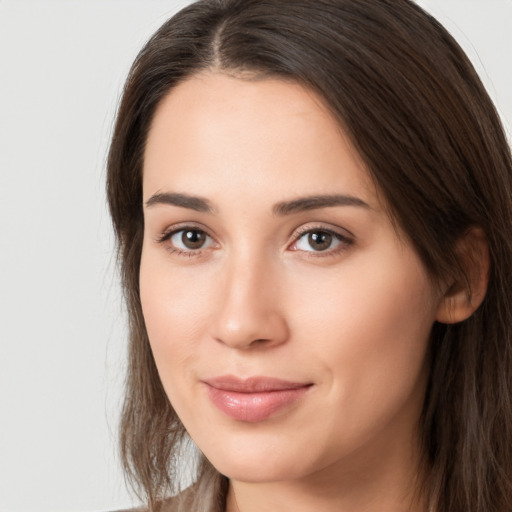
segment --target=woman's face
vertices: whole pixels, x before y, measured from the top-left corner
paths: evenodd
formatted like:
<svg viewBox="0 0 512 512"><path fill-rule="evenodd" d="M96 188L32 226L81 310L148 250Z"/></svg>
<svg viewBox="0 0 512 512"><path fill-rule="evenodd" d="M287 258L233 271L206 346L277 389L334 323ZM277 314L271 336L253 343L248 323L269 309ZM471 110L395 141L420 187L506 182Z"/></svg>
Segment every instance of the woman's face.
<svg viewBox="0 0 512 512"><path fill-rule="evenodd" d="M253 482L304 478L326 469L344 471L352 467L376 467L411 456L425 391L427 342L440 299L415 251L391 223L360 157L317 95L296 84L277 80L246 80L206 73L187 80L172 90L159 106L150 131L145 154L143 183L145 230L140 273L141 299L146 325L159 374L168 397L191 437L219 471L231 478Z"/></svg>

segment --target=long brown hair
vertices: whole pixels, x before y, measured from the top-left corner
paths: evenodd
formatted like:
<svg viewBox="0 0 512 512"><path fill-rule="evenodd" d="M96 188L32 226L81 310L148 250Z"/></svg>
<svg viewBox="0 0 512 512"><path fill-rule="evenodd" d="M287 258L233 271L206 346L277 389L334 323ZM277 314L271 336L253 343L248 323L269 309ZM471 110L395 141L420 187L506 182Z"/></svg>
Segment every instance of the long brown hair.
<svg viewBox="0 0 512 512"><path fill-rule="evenodd" d="M375 183L389 206L391 216L409 237L429 272L438 277L460 274L455 244L471 226L479 226L487 237L491 264L487 295L481 307L467 321L452 325L434 324L431 337L431 372L420 425L429 475L425 483L430 509L439 512L503 512L512 510L512 167L510 151L497 113L470 62L455 41L438 22L409 0L201 0L183 9L161 27L140 52L127 79L108 158L108 199L118 241L122 276L130 323L129 364L121 429L121 446L125 469L153 510L158 500L177 490L176 458L186 434L161 385L149 345L141 309L138 278L143 234L142 179L143 154L148 130L159 102L176 84L206 68L253 78L280 77L300 83L321 95L365 161ZM197 470L198 488L195 510L223 510L227 481L202 457Z"/></svg>

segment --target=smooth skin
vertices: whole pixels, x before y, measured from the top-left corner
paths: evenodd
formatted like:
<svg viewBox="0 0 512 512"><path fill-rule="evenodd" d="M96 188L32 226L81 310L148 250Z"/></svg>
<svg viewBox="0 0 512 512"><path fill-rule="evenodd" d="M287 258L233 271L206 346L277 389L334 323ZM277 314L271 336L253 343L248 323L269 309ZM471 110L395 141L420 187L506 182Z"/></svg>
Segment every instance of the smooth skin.
<svg viewBox="0 0 512 512"><path fill-rule="evenodd" d="M227 510L245 512L387 512L425 509L417 487L421 478L418 427L427 378L427 345L432 326L437 317L457 322L476 308L478 300L468 307L467 294L460 292L465 311L459 314L448 284L443 288L433 283L405 234L396 231L359 155L317 95L294 83L274 79L248 80L214 71L193 76L173 89L158 107L146 144L143 180L145 231L140 272L141 297L146 326L159 374L168 397L191 437L215 467L231 479ZM301 399L261 422L233 420L212 404L203 381L223 375L273 377L312 385Z"/></svg>

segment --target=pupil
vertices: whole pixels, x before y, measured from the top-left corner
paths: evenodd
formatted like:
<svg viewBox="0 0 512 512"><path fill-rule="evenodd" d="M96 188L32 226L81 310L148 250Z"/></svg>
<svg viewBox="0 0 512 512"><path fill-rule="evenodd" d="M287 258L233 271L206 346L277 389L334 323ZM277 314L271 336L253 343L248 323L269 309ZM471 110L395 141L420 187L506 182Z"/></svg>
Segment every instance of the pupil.
<svg viewBox="0 0 512 512"><path fill-rule="evenodd" d="M309 234L309 242L312 248L317 251L321 251L327 249L331 245L332 239L332 235L326 232L317 232Z"/></svg>
<svg viewBox="0 0 512 512"><path fill-rule="evenodd" d="M185 231L182 236L182 241L185 246L190 249L197 249L201 247L204 243L205 239L205 233L198 231Z"/></svg>

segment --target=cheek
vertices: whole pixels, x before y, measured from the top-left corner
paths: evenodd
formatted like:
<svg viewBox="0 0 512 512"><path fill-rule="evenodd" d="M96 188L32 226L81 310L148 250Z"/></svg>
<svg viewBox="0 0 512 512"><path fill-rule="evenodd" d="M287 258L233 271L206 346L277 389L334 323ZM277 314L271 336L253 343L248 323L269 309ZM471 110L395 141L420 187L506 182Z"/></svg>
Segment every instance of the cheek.
<svg viewBox="0 0 512 512"><path fill-rule="evenodd" d="M425 364L428 341L436 310L431 285L420 263L414 256L398 258L392 251L387 259L384 254L357 260L341 269L334 280L316 281L318 293L305 293L314 284L303 281L304 289L299 295L303 298L295 303L295 309L302 312L301 328L303 349L311 352L311 359L319 361L323 381L329 387L333 410L339 411L341 416L334 417L333 430L341 420L346 427L351 422L353 431L364 432L363 426L382 424L403 407L413 394L418 407L421 402L426 371Z"/></svg>
<svg viewBox="0 0 512 512"><path fill-rule="evenodd" d="M375 350L390 353L399 346L421 347L428 335L435 318L436 309L433 288L419 260L411 251L399 254L393 246L389 250L369 251L362 257L354 258L330 273L325 274L302 272L300 281L295 280L295 303L293 307L297 312L295 318L301 321L302 327L319 334L315 337L315 345L325 351L343 351L342 347L346 346L363 355L369 355ZM400 350L395 355L400 356Z"/></svg>
<svg viewBox="0 0 512 512"><path fill-rule="evenodd" d="M170 398L174 387L183 380L183 375L188 375L190 368L194 368L201 354L199 346L204 338L204 330L205 318L211 314L211 306L214 300L210 284L216 281L194 265L178 272L173 270L166 255L143 250L140 271L140 291L142 308L147 331L155 361L164 386Z"/></svg>

